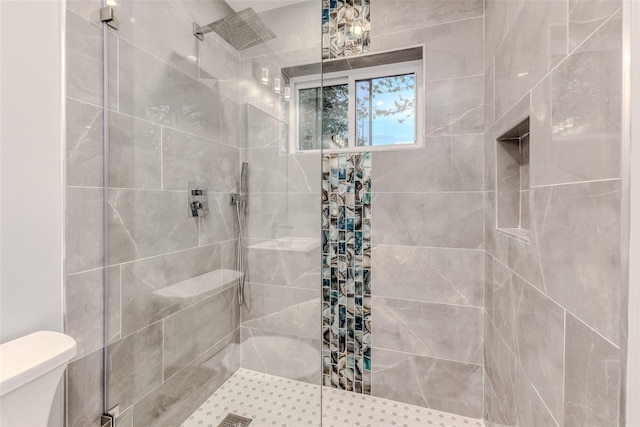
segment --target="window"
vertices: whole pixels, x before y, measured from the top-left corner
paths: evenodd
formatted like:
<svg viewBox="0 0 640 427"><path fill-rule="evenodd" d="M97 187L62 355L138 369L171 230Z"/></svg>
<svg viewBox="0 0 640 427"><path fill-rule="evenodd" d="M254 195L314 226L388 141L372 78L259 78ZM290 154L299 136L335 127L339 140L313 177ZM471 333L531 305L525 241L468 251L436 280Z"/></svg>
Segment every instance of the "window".
<svg viewBox="0 0 640 427"><path fill-rule="evenodd" d="M422 60L347 71L324 75L322 88L319 76L308 76L291 81L295 98L291 104L293 121L292 144L295 151L303 151L323 149L340 150L358 149L362 147L379 148L409 147L422 144L420 140L422 125L420 110Z"/></svg>

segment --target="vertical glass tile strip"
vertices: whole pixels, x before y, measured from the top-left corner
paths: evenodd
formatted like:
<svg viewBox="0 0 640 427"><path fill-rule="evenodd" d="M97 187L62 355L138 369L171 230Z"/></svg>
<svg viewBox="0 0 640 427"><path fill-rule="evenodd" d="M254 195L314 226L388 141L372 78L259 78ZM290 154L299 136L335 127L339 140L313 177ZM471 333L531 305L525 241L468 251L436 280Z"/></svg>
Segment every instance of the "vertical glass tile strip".
<svg viewBox="0 0 640 427"><path fill-rule="evenodd" d="M371 286L370 282L371 258L371 153L348 153L344 154L324 154L323 159L322 208L322 239L323 261L322 269L323 303L323 385L359 393L371 394Z"/></svg>

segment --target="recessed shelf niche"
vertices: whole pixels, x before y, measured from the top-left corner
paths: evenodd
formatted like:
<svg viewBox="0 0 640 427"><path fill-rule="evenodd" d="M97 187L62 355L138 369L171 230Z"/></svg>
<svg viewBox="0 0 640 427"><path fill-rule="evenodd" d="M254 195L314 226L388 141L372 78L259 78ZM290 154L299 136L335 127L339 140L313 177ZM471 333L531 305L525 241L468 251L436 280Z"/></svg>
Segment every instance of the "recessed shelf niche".
<svg viewBox="0 0 640 427"><path fill-rule="evenodd" d="M530 225L529 198L530 190L529 167L529 149L530 145L529 134L529 116L496 139L497 213L497 230L521 240L528 242Z"/></svg>

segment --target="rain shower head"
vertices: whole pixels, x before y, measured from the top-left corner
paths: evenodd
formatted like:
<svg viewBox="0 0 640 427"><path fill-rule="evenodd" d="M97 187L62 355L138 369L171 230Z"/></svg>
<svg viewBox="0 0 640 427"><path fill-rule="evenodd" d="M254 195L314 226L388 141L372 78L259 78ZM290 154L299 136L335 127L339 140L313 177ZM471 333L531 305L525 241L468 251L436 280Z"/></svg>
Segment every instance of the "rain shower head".
<svg viewBox="0 0 640 427"><path fill-rule="evenodd" d="M275 38L275 34L266 26L257 14L252 8L248 8L234 14L204 26L200 26L194 22L193 34L202 41L204 34L214 31L217 33L237 50L243 50L248 48Z"/></svg>

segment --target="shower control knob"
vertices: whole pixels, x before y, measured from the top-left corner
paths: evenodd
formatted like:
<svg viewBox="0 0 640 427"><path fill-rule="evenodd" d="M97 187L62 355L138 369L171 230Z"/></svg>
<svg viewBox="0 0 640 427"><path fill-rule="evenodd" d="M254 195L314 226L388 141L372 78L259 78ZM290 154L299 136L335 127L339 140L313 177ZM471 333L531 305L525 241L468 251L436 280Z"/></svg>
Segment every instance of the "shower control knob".
<svg viewBox="0 0 640 427"><path fill-rule="evenodd" d="M188 189L189 201L189 217L204 217L208 215L209 211L208 207L207 190L205 183L197 182L189 182Z"/></svg>

